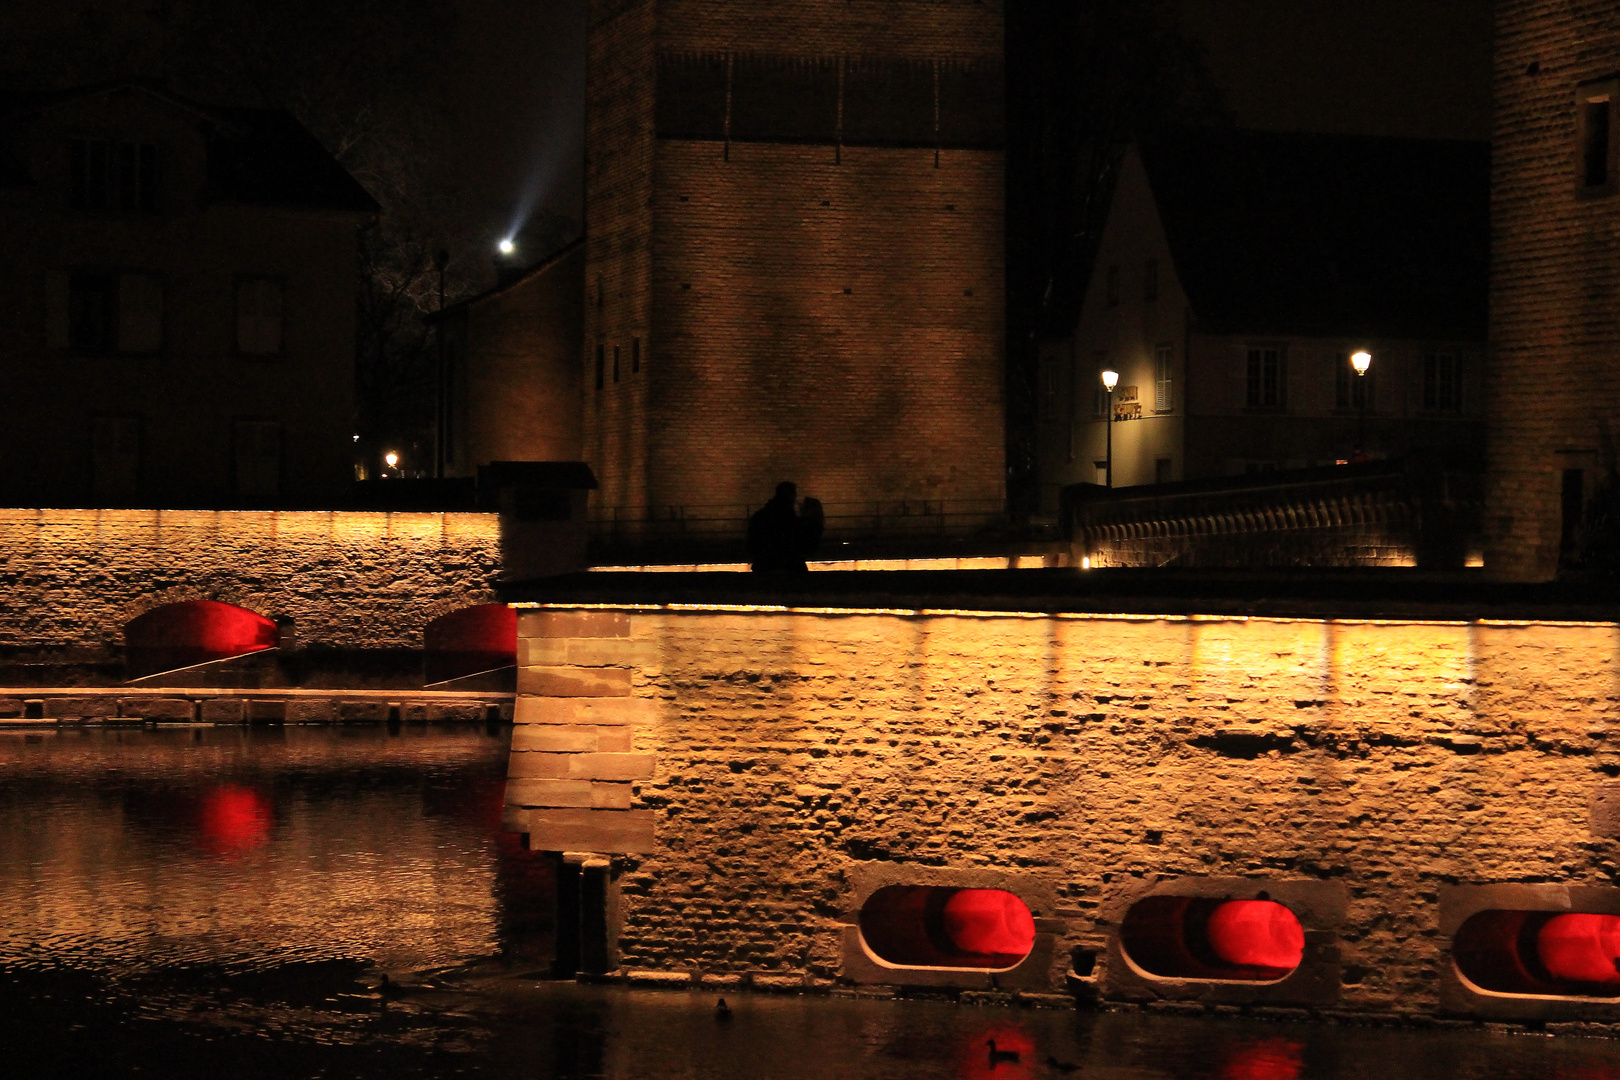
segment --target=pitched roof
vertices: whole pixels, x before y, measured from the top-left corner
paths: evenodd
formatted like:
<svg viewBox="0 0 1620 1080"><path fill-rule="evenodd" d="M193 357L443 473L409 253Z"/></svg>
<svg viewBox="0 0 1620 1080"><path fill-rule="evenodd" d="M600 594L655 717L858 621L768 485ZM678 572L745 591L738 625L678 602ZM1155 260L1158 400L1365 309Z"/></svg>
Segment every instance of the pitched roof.
<svg viewBox="0 0 1620 1080"><path fill-rule="evenodd" d="M1315 134L1171 129L1138 144L1180 278L1199 328L1221 331L1484 339L1486 330L1489 241L1489 147L1488 143Z"/></svg>
<svg viewBox="0 0 1620 1080"><path fill-rule="evenodd" d="M25 127L40 113L57 104L112 93L141 93L200 119L207 136L209 196L212 201L339 210L368 214L378 213L380 207L365 190L292 114L284 110L207 106L176 95L155 82L138 79L124 80L42 94L14 95L0 99L0 135L11 134L0 141L0 182L27 183L18 151Z"/></svg>

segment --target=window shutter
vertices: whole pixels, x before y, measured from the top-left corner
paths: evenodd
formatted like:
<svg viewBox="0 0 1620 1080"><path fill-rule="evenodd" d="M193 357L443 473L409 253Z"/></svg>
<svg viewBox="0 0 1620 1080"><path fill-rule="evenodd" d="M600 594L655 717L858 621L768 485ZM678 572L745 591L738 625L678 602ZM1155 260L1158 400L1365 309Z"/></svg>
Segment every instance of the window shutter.
<svg viewBox="0 0 1620 1080"><path fill-rule="evenodd" d="M141 353L157 352L162 346L163 298L162 283L152 275L126 274L119 277L117 307L118 318L117 347L118 352Z"/></svg>
<svg viewBox="0 0 1620 1080"><path fill-rule="evenodd" d="M66 349L70 347L71 339L70 301L69 300L71 275L66 271L49 271L46 276L46 344L51 349Z"/></svg>

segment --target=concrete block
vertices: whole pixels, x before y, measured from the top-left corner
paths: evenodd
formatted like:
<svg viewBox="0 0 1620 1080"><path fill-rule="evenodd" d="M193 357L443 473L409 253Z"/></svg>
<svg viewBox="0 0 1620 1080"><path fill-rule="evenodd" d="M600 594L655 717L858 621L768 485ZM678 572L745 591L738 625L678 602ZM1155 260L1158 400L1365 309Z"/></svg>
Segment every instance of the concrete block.
<svg viewBox="0 0 1620 1080"><path fill-rule="evenodd" d="M294 698L287 702L285 722L291 724L326 724L334 722L336 718L336 702L329 698Z"/></svg>
<svg viewBox="0 0 1620 1080"><path fill-rule="evenodd" d="M650 723L657 718L659 701L629 697L605 698L578 698L552 697L524 694L516 698L514 718L517 724L551 724L608 726Z"/></svg>
<svg viewBox="0 0 1620 1080"><path fill-rule="evenodd" d="M123 698L118 705L120 716L145 719L150 721L187 723L196 719L196 703L184 698L147 698Z"/></svg>
<svg viewBox="0 0 1620 1080"><path fill-rule="evenodd" d="M518 669L517 689L520 694L562 697L629 697L632 692L632 673L629 669L601 668L523 666Z"/></svg>
<svg viewBox="0 0 1620 1080"><path fill-rule="evenodd" d="M287 710L287 701L279 700L250 700L248 707L248 716L251 723L271 723L278 724L286 722Z"/></svg>
<svg viewBox="0 0 1620 1080"><path fill-rule="evenodd" d="M592 752L602 749L599 745L599 729L593 726L557 725L523 725L515 728L512 737L511 749L515 751L533 751L567 753Z"/></svg>
<svg viewBox="0 0 1620 1080"><path fill-rule="evenodd" d="M384 723L388 720L391 706L389 702L375 701L342 701L338 703L337 714L338 721L342 723Z"/></svg>
<svg viewBox="0 0 1620 1080"><path fill-rule="evenodd" d="M527 807L589 807L596 806L594 786L590 781L534 778L514 778L507 781L505 796L505 805Z"/></svg>
<svg viewBox="0 0 1620 1080"><path fill-rule="evenodd" d="M570 638L601 638L628 637L630 633L630 617L627 612L595 611L520 610L518 618L518 639L537 637Z"/></svg>
<svg viewBox="0 0 1620 1080"><path fill-rule="evenodd" d="M240 724L245 722L247 715L247 702L240 698L209 698L199 703L199 717L202 723L225 724Z"/></svg>
<svg viewBox="0 0 1620 1080"><path fill-rule="evenodd" d="M513 812L512 819L524 823L530 851L589 851L607 854L634 853L651 853L655 848L655 813L650 810L532 809Z"/></svg>
<svg viewBox="0 0 1620 1080"><path fill-rule="evenodd" d="M568 776L596 780L625 781L651 778L654 774L657 757L653 754L613 753L567 754Z"/></svg>

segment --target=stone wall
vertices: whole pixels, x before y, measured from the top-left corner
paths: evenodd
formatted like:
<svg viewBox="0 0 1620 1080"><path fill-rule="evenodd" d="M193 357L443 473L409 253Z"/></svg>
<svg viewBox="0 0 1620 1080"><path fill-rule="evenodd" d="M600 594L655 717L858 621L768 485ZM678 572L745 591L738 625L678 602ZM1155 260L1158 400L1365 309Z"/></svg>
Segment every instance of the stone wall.
<svg viewBox="0 0 1620 1080"><path fill-rule="evenodd" d="M495 514L2 509L0 519L0 650L74 655L89 659L118 654L126 621L164 604L200 599L227 601L289 624L296 646L347 649L421 649L422 627L440 614L494 599L492 584L500 565Z"/></svg>
<svg viewBox="0 0 1620 1080"><path fill-rule="evenodd" d="M1185 996L1397 1015L1463 1009L1478 995L1458 994L1439 907L1448 890L1471 885L1615 886L1616 843L1594 834L1588 806L1598 784L1619 771L1620 629L1611 623L1357 621L720 607L569 609L523 610L514 773L623 783L630 798L596 803L589 783L568 803L509 788L508 827L530 832L530 847L587 845L619 853L617 966L635 977L816 987L853 977L848 944L856 899L874 872L927 885L966 873L980 886L1000 873L1027 900L1053 947L1033 989L1076 988L1108 998ZM1134 897L1231 878L1328 912L1308 925L1314 980L1307 989L1148 985L1110 946ZM610 829L547 837L543 812L522 805L574 806L576 821L643 814L653 834L615 848ZM1570 1006L1603 1021L1620 1018L1620 1003ZM552 753L543 771L518 766L523 747ZM612 754L594 741L613 726ZM594 766L635 767L609 778Z"/></svg>
<svg viewBox="0 0 1620 1080"><path fill-rule="evenodd" d="M1577 108L1578 90L1584 82L1614 78L1620 48L1620 15L1603 0L1506 0L1496 5L1492 214L1493 239L1490 337L1493 351L1487 395L1490 469L1486 564L1492 574L1518 580L1545 580L1555 573L1560 557L1563 472L1581 469L1587 494L1603 469L1613 468L1612 430L1620 410L1620 335L1612 314L1620 302L1620 221L1616 211L1617 94L1608 89L1610 183L1590 189L1584 185Z"/></svg>

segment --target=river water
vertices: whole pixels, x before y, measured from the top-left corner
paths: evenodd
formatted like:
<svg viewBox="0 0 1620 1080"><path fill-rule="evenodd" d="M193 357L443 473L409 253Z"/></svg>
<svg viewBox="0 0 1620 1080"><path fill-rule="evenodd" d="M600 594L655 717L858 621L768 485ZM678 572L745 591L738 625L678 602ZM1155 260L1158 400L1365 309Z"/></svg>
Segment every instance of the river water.
<svg viewBox="0 0 1620 1080"><path fill-rule="evenodd" d="M541 980L549 950L550 879L545 864L498 833L507 736L466 728L179 728L0 731L0 1077L319 1077L674 1078L678 1080L1094 1077L1271 1080L1451 1077L1523 1080L1620 1080L1620 1043L1457 1030L1394 1030L1146 1015L1024 1011L924 1001L734 995L730 1021L716 1020L712 995L577 985ZM1020 1058L990 1064L987 1039Z"/></svg>

